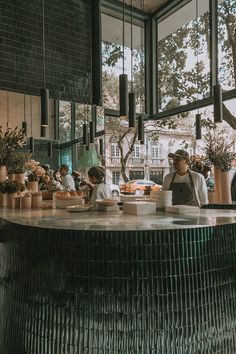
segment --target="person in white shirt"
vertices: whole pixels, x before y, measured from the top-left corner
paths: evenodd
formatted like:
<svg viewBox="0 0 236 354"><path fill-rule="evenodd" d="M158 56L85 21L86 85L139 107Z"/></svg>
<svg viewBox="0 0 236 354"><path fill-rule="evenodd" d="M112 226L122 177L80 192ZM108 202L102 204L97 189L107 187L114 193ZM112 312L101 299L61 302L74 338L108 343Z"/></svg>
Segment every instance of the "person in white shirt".
<svg viewBox="0 0 236 354"><path fill-rule="evenodd" d="M68 174L69 169L67 165L66 164L62 164L60 167L61 181L62 186L65 191L75 191L75 185L74 180L71 175Z"/></svg>
<svg viewBox="0 0 236 354"><path fill-rule="evenodd" d="M90 202L94 207L96 199L107 199L112 198L112 192L110 188L104 181L105 176L105 172L103 168L100 166L94 166L89 169L88 174L89 180L94 186Z"/></svg>
<svg viewBox="0 0 236 354"><path fill-rule="evenodd" d="M204 176L197 172L189 170L189 155L187 151L182 149L178 149L175 153L171 153L167 156L173 159L173 163L175 171L166 175L163 182L162 190L172 190L172 205L190 205L197 206L201 207L203 205L208 204L208 195L206 182Z"/></svg>

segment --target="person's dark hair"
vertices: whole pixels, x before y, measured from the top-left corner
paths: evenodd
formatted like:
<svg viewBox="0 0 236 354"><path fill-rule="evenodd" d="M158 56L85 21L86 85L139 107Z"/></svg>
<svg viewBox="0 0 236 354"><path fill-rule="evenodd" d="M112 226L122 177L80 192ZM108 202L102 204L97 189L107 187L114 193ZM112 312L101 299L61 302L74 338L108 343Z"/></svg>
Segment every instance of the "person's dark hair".
<svg viewBox="0 0 236 354"><path fill-rule="evenodd" d="M68 165L64 164L63 164L59 167L63 169L65 169L68 173L69 169Z"/></svg>
<svg viewBox="0 0 236 354"><path fill-rule="evenodd" d="M100 166L94 166L89 169L88 174L90 177L94 177L93 176L99 181L103 181L105 176L105 172L103 168Z"/></svg>

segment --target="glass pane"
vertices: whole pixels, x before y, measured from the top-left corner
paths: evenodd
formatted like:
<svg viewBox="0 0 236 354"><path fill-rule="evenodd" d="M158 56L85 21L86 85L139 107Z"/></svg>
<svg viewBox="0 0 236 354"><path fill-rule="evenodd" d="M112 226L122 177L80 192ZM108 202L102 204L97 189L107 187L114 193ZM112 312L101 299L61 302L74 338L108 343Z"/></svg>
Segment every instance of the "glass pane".
<svg viewBox="0 0 236 354"><path fill-rule="evenodd" d="M143 108L144 102L144 88L145 84L144 69L144 35L143 24L133 19L133 41L132 45L133 49L133 69L131 74L131 32L130 17L126 16L124 42L125 40L124 58L124 68L123 67L123 23L121 19L115 18L106 14L102 14L102 56L103 60L102 64L103 86L103 104L105 108L119 110L119 75L123 73L123 68L124 73L128 75L129 86L131 86L131 82L133 78L133 87L136 94L137 112L144 112Z"/></svg>
<svg viewBox="0 0 236 354"><path fill-rule="evenodd" d="M61 164L65 164L68 165L70 174L72 171L72 148L70 147L67 148L63 149L60 151L61 157Z"/></svg>
<svg viewBox="0 0 236 354"><path fill-rule="evenodd" d="M59 138L60 142L64 142L72 140L71 139L71 103L66 101L60 101L59 104Z"/></svg>
<svg viewBox="0 0 236 354"><path fill-rule="evenodd" d="M219 44L218 48L219 54L219 80L224 90L230 90L236 88L236 55L235 48L236 18L236 0L224 0L218 7L219 15L218 26Z"/></svg>
<svg viewBox="0 0 236 354"><path fill-rule="evenodd" d="M81 138L83 135L83 125L84 123L88 123L91 119L91 106L86 104L75 103L75 138Z"/></svg>
<svg viewBox="0 0 236 354"><path fill-rule="evenodd" d="M159 111L165 111L209 96L210 90L210 80L209 41L209 3L205 0L198 0L198 8L195 0L190 2L158 23L158 99Z"/></svg>
<svg viewBox="0 0 236 354"><path fill-rule="evenodd" d="M96 132L100 132L104 130L105 128L104 123L105 125L105 119L104 108L102 107L96 107L97 111L96 112Z"/></svg>
<svg viewBox="0 0 236 354"><path fill-rule="evenodd" d="M91 149L87 150L86 151L85 147L79 144L77 144L77 155L78 161L77 159L78 164L77 168L83 170L81 171L85 171L88 168L94 165L98 165L100 162L98 157L98 153L95 146L89 148Z"/></svg>

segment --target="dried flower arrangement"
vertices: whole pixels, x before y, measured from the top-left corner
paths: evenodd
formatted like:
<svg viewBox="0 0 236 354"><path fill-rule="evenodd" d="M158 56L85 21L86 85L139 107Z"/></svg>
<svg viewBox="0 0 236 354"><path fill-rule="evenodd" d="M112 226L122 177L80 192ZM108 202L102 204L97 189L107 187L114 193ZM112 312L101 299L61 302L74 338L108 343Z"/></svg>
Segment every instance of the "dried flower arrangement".
<svg viewBox="0 0 236 354"><path fill-rule="evenodd" d="M9 156L9 157L6 163L6 165L8 173L16 173L16 174L20 173L24 173L26 170L26 169L25 165L28 160L29 162L30 154L30 153L18 150Z"/></svg>
<svg viewBox="0 0 236 354"><path fill-rule="evenodd" d="M25 163L25 168L27 172L28 176L28 180L31 181L38 181L40 177L41 177L45 175L45 171L40 165L39 167L40 162L33 160L31 160Z"/></svg>
<svg viewBox="0 0 236 354"><path fill-rule="evenodd" d="M27 142L27 138L25 134L22 129L17 128L19 127L12 128L8 127L8 123L5 130L4 130L2 125L0 125L0 166L5 166L10 155L11 155L17 150L15 149L22 148Z"/></svg>
<svg viewBox="0 0 236 354"><path fill-rule="evenodd" d="M7 180L5 182L1 182L0 185L0 192L3 193L10 193L23 192L25 189L26 188L24 184L17 181L13 181Z"/></svg>
<svg viewBox="0 0 236 354"><path fill-rule="evenodd" d="M208 173L211 169L211 163L205 156L201 155L192 155L190 158L190 169L196 172L200 173L206 178L208 174Z"/></svg>
<svg viewBox="0 0 236 354"><path fill-rule="evenodd" d="M235 142L235 140L229 133L224 126L210 125L206 127L206 134L204 135L205 145L203 149L205 153L206 158L216 167L220 169L221 171L225 172L230 170L232 166L233 161L235 160L236 154L231 150Z"/></svg>

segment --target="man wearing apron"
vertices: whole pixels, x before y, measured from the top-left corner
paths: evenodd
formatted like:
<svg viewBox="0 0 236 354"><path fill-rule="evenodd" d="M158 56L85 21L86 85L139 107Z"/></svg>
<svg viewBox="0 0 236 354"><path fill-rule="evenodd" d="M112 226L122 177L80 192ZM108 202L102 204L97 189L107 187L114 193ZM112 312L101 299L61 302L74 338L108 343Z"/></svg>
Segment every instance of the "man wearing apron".
<svg viewBox="0 0 236 354"><path fill-rule="evenodd" d="M208 195L206 183L204 176L194 171L190 171L189 166L189 155L187 151L182 149L178 149L175 153L170 153L168 157L173 159L173 163L175 171L165 176L163 183L162 190L172 190L172 205L191 205L200 207L205 204L208 204Z"/></svg>

